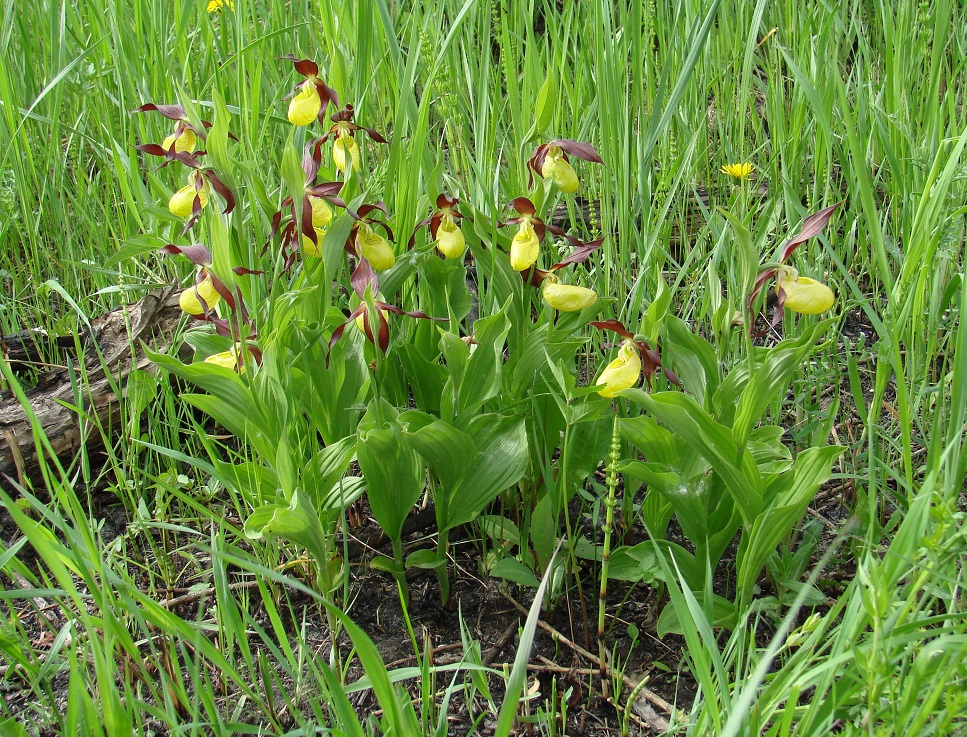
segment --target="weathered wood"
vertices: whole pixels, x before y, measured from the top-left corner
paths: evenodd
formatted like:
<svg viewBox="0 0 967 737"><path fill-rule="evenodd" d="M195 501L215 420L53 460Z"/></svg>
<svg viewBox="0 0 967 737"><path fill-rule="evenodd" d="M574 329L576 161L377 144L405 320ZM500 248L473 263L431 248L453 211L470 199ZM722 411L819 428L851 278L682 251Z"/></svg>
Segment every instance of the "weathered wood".
<svg viewBox="0 0 967 737"><path fill-rule="evenodd" d="M84 415L71 408L76 400L66 365L50 367L38 383L26 393L28 401L55 454L66 468L84 444L90 452L103 447L110 428L117 428L120 420L121 398L129 375L133 369L149 369L153 365L143 354L142 345L146 344L155 350L168 349L183 314L178 305L179 294L173 287L150 292L138 303L120 308L92 321L90 336L84 342L86 371L74 373L81 385ZM30 420L25 408L11 391L0 392L0 487L9 491L13 489L11 480L22 484L39 476L39 464Z"/></svg>

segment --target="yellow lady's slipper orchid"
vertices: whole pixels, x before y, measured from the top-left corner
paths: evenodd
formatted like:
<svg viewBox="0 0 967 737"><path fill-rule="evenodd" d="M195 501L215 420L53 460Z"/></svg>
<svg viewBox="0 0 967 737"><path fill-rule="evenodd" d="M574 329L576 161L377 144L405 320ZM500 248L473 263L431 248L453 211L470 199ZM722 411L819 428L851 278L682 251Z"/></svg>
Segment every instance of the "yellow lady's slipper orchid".
<svg viewBox="0 0 967 737"><path fill-rule="evenodd" d="M163 140L162 147L165 151L169 151L174 143L176 153L186 152L190 153L195 151L197 140L196 134L189 128L185 127L178 131L170 135Z"/></svg>
<svg viewBox="0 0 967 737"><path fill-rule="evenodd" d="M374 271L383 271L391 268L395 263L395 253L386 238L373 231L371 227L365 223L360 223L356 236L356 243L359 254L368 260Z"/></svg>
<svg viewBox="0 0 967 737"><path fill-rule="evenodd" d="M530 220L525 219L520 222L518 231L513 240L510 252L510 262L513 269L517 271L523 271L531 267L538 260L540 241Z"/></svg>
<svg viewBox="0 0 967 737"><path fill-rule="evenodd" d="M210 13L222 11L226 7L230 10L234 10L234 5L233 0L209 0L207 7L207 12Z"/></svg>
<svg viewBox="0 0 967 737"><path fill-rule="evenodd" d="M321 258L322 253L321 251L322 241L325 234L324 230L318 228L314 228L317 242L313 242L311 238L304 232L301 237L301 244L303 252L308 256L315 258Z"/></svg>
<svg viewBox="0 0 967 737"><path fill-rule="evenodd" d="M576 192L579 186L578 178L573 168L564 156L562 149L558 146L549 146L541 171L542 178L552 178L562 193L571 194Z"/></svg>
<svg viewBox="0 0 967 737"><path fill-rule="evenodd" d="M205 358L203 362L215 365L235 371L242 375L245 371L245 367L244 362L240 361L240 344L236 343L234 347L230 350L211 355Z"/></svg>
<svg viewBox="0 0 967 737"><path fill-rule="evenodd" d="M602 397L613 398L619 392L637 385L642 367L640 355L632 340L625 340L622 344L617 357L611 361L598 378L595 385L603 387L597 391Z"/></svg>
<svg viewBox="0 0 967 737"><path fill-rule="evenodd" d="M333 152L334 164L338 170L345 173L347 169L347 151L351 162L351 166L354 171L358 171L360 167L360 160L359 147L354 138L350 133L348 128L340 131L333 145Z"/></svg>
<svg viewBox="0 0 967 737"><path fill-rule="evenodd" d="M291 100L288 110L288 120L295 126L301 127L306 126L316 119L322 104L321 98L314 78L310 76L302 85L302 91Z"/></svg>
<svg viewBox="0 0 967 737"><path fill-rule="evenodd" d="M545 276L542 286L542 292L545 300L550 306L559 311L566 312L579 311L595 303L598 299L597 295L593 290L584 287L560 284L556 275L550 273Z"/></svg>
<svg viewBox="0 0 967 737"><path fill-rule="evenodd" d="M326 228L333 219L333 213L331 209L323 198L310 196L309 200L312 211L312 224L314 229L318 230Z"/></svg>
<svg viewBox="0 0 967 737"><path fill-rule="evenodd" d="M466 248L466 243L462 231L455 221L452 215L445 215L442 220L436 234L437 236L436 247L445 258L450 259L461 258Z"/></svg>
<svg viewBox="0 0 967 737"><path fill-rule="evenodd" d="M193 316L200 316L205 314L206 310L211 311L221 298L214 285L213 280L210 274L206 274L205 278L199 283L182 291L178 302L182 310ZM205 305L199 300L199 296L204 300Z"/></svg>
<svg viewBox="0 0 967 737"><path fill-rule="evenodd" d="M790 266L784 265L779 268L777 276L777 295L780 288L785 294L784 307L801 314L813 315L825 312L833 306L835 298L830 288L824 284L807 277L800 277L797 270Z"/></svg>
<svg viewBox="0 0 967 737"><path fill-rule="evenodd" d="M736 163L727 164L721 167L720 171L730 177L737 181L745 181L751 178L754 168L752 164L748 162Z"/></svg>
<svg viewBox="0 0 967 737"><path fill-rule="evenodd" d="M196 189L197 171L190 171L188 178L188 183L172 195L169 201L169 211L178 218L188 218L192 216L194 199L197 193L202 209L206 207L210 199L210 186L207 179L203 179L203 185L201 189Z"/></svg>

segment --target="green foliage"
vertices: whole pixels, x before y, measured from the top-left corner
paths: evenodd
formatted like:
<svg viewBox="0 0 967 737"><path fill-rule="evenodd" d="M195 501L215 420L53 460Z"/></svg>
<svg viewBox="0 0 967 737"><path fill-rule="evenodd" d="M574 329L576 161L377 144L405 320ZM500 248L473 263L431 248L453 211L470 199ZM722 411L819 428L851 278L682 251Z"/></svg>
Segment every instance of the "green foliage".
<svg viewBox="0 0 967 737"><path fill-rule="evenodd" d="M0 640L9 675L30 690L26 724L61 733L139 733L155 728L249 732L444 733L447 705L423 659L419 704L384 679L378 684L383 719L358 720L345 695L370 683L346 684L338 656L326 667L297 624L313 615L283 592L351 601L342 517L363 494L394 546L393 560L377 558L402 581L406 566L433 568L447 599L450 535L467 535L482 551L482 570L574 603L602 555L587 517L600 507L597 472L618 415L625 485L616 537L649 528L654 539L612 551L608 579L649 584L670 595L659 628L686 634L685 656L702 690L683 730L693 734L952 734L963 730L963 539L958 508L967 466L967 332L963 327L967 41L956 3L605 3L237 1L209 14L206 3L22 3L3 16L0 95L0 336L39 326L60 337L86 332L99 315L156 287L190 284L191 264L156 252L167 244L206 243L215 273L239 304L214 306L222 325L194 321L183 334L194 359L171 348L115 386L121 415L98 421L90 388L103 369L98 351L45 351L31 375L3 369L1 385L32 411L27 388L52 364L66 367L81 430L102 436L105 448L58 461L39 424L19 443L41 455L39 478L2 479L13 532L0 566L9 581ZM362 163L339 192L354 213L366 202L386 202L396 262L367 293L350 288L356 261L343 250L356 219L337 206L315 259L270 237L273 215L292 194L297 222L302 209L304 145L330 125L294 130L284 114L292 87L303 80L281 56L312 57L359 121L391 139L384 147L357 131ZM580 313L557 313L509 266L509 199L530 196L539 216L582 241L607 237L584 264L559 270L563 282L593 288L601 299ZM753 341L762 324L747 308L759 263L772 261L805 216L842 200L833 222L789 261L801 274L830 284L838 300L831 319L792 316ZM135 146L165 139L174 121L132 110L146 102L182 104L193 127L210 120L203 159L236 196L232 213L217 192L189 231L165 206L188 172L180 161L162 168ZM818 488L830 479L854 528L840 550L858 572L841 594L822 579L800 580L809 566L796 530ZM612 402L596 395L593 381L611 348L588 321L619 318L683 380L681 391L661 376ZM575 198L526 168L533 146L556 138L593 142L605 166L570 158L581 186ZM467 257L443 261L422 222L443 192L458 197ZM403 521L424 494L436 513L436 550L410 550L400 535ZM387 314L385 353L350 322L332 345L351 311L366 303L371 333L382 328L376 300L438 320ZM214 592L188 613L158 603L181 584ZM101 491L116 494L129 523L122 534L99 519ZM244 371L204 363L242 339L260 355L241 350ZM568 256L571 245L550 233L540 248L542 270ZM330 140L321 148L319 180L338 179ZM309 589L278 570L301 565L310 556ZM746 161L754 179L730 180L720 167ZM233 587L238 569L257 576L258 589ZM729 600L715 594L716 572L736 588ZM768 311L776 290L768 281L754 307ZM333 631L345 626L338 607L326 610ZM507 730L517 705L508 700L499 717ZM777 592L757 591L767 566ZM381 664L370 648L356 644L376 673ZM777 634L764 650L761 619ZM40 636L17 617L36 614ZM673 519L685 540L665 539ZM0 728L16 731L5 704ZM300 697L325 693L328 708Z"/></svg>

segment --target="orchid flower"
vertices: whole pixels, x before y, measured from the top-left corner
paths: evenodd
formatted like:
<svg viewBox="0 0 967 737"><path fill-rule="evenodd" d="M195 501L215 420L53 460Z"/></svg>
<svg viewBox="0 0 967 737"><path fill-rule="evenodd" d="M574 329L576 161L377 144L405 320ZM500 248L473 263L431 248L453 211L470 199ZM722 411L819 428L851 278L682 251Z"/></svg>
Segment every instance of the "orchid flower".
<svg viewBox="0 0 967 737"><path fill-rule="evenodd" d="M770 326L775 328L781 320L784 307L800 314L820 314L830 309L835 304L835 297L831 289L823 283L808 277L800 276L798 270L785 263L800 245L821 233L835 211L842 203L840 202L816 212L805 219L799 233L784 244L780 254L779 262L765 265L758 275L748 302L750 313L753 308L754 301L768 281L776 276L776 291L778 298L778 303ZM754 335L761 336L762 332Z"/></svg>
<svg viewBox="0 0 967 737"><path fill-rule="evenodd" d="M585 287L563 284L559 283L559 278L552 271L545 276L542 285L542 293L545 300L550 306L559 311L566 312L579 311L594 304L598 299L597 294L591 289Z"/></svg>
<svg viewBox="0 0 967 737"><path fill-rule="evenodd" d="M318 119L322 124L329 103L338 108L338 95L319 75L318 65L314 61L307 59L298 59L293 55L289 54L281 58L293 61L296 72L303 76L305 80L294 88L294 97L290 102L287 114L290 123L298 127L306 126Z"/></svg>
<svg viewBox="0 0 967 737"><path fill-rule="evenodd" d="M352 105L347 104L344 108L331 116L333 124L327 132L319 139L320 143L334 138L333 149L333 157L335 168L346 174L349 167L354 171L358 171L360 166L360 154L358 145L355 139L356 132L361 130L367 133L371 139L379 143L387 143L386 139L376 130L357 125L353 120L355 111Z"/></svg>
<svg viewBox="0 0 967 737"><path fill-rule="evenodd" d="M163 140L161 147L165 152L176 153L194 153L198 138L205 138L204 132L196 130L188 119L185 108L181 105L175 105L146 103L137 108L133 112L156 112L175 123L172 133ZM212 124L207 121L201 121L204 129L211 128Z"/></svg>
<svg viewBox="0 0 967 737"><path fill-rule="evenodd" d="M437 209L430 218L418 223L409 242L409 248L413 247L417 231L424 226L429 226L429 230L439 252L447 259L457 259L462 257L466 249L466 242L458 221L465 219L472 219L457 211L459 200L442 193L437 198L436 203Z"/></svg>
<svg viewBox="0 0 967 737"><path fill-rule="evenodd" d="M569 194L575 193L579 187L578 177L569 161L568 154L572 155L590 162L602 164L602 160L591 144L576 141L569 139L556 139L537 147L532 156L527 163L528 169L545 179L551 178L562 193Z"/></svg>
<svg viewBox="0 0 967 737"><path fill-rule="evenodd" d="M603 238L589 243L585 243L574 237L567 234L562 228L546 223L536 215L536 208L529 198L519 197L513 200L512 205L519 215L499 225L518 225L518 230L512 242L510 252L510 262L513 269L520 272L526 271L536 263L539 256L541 243L547 231L564 238L575 247L575 253L556 266L561 266L582 261L602 244ZM535 271L541 275L535 286L539 286L545 272Z"/></svg>
<svg viewBox="0 0 967 737"><path fill-rule="evenodd" d="M599 376L594 385L602 387L597 391L601 396L612 398L622 391L637 385L640 376L643 371L646 383L651 388L651 380L658 369L662 370L668 380L676 385L681 386L680 380L671 370L662 366L659 353L630 331L618 319L598 322L591 322L592 326L619 334L625 339L622 343L617 357L608 364Z"/></svg>

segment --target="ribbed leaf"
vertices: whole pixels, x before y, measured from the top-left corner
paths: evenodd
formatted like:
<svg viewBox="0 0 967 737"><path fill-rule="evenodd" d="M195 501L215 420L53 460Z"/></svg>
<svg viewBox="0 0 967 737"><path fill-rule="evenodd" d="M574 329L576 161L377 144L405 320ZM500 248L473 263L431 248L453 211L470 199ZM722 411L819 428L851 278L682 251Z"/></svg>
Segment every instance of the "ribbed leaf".
<svg viewBox="0 0 967 737"><path fill-rule="evenodd" d="M519 481L526 469L528 447L523 418L488 414L474 418L463 433L443 421L439 421L406 436L409 444L421 454L441 479L439 494L444 496L445 516L440 518L440 533L472 520L501 492Z"/></svg>

